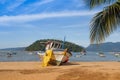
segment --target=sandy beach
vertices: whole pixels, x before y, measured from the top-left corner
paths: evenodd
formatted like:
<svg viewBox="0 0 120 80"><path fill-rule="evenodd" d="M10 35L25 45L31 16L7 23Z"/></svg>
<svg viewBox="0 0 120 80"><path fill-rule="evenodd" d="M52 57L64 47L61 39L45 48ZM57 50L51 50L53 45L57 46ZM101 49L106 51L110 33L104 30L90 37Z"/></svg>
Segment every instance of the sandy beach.
<svg viewBox="0 0 120 80"><path fill-rule="evenodd" d="M0 80L120 80L120 62L70 62L66 64L59 66L55 66L41 67L41 63L39 62L0 62Z"/></svg>

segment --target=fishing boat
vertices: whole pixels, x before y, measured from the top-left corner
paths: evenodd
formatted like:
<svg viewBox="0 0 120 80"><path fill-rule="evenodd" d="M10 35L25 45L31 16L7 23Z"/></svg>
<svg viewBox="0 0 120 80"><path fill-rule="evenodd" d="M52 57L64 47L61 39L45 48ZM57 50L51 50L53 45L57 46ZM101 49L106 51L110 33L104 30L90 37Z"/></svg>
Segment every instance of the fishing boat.
<svg viewBox="0 0 120 80"><path fill-rule="evenodd" d="M102 52L98 52L97 54L101 57L105 57L104 53Z"/></svg>
<svg viewBox="0 0 120 80"><path fill-rule="evenodd" d="M71 52L67 49L63 49L62 46L63 48L63 43L62 43L55 41L48 41L46 44L46 49L45 53L38 53L42 61L42 65L43 67L51 65L58 65L58 66L63 63L65 63L69 61L70 56L72 56Z"/></svg>
<svg viewBox="0 0 120 80"><path fill-rule="evenodd" d="M86 50L84 49L79 53L82 55L86 55Z"/></svg>
<svg viewBox="0 0 120 80"><path fill-rule="evenodd" d="M116 52L113 54L117 57L120 57L120 52Z"/></svg>

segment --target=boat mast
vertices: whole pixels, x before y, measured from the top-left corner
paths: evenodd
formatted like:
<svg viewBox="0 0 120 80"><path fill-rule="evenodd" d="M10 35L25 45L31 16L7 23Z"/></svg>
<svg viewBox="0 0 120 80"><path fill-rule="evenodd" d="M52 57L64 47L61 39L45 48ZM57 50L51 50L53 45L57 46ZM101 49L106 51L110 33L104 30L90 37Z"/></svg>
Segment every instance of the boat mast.
<svg viewBox="0 0 120 80"><path fill-rule="evenodd" d="M64 49L65 42L66 36L64 36L63 44L62 45L62 49Z"/></svg>

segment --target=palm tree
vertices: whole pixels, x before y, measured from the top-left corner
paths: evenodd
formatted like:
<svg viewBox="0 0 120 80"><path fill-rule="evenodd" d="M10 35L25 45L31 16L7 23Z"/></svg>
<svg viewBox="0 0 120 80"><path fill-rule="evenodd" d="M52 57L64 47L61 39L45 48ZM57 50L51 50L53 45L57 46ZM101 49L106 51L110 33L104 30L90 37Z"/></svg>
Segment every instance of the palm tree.
<svg viewBox="0 0 120 80"><path fill-rule="evenodd" d="M104 9L96 14L91 21L90 26L90 39L91 43L96 43L98 44L102 42L114 31L119 27L120 27L120 0L85 0L87 4L90 8L91 9L95 7L103 4L107 4L106 8L105 6Z"/></svg>

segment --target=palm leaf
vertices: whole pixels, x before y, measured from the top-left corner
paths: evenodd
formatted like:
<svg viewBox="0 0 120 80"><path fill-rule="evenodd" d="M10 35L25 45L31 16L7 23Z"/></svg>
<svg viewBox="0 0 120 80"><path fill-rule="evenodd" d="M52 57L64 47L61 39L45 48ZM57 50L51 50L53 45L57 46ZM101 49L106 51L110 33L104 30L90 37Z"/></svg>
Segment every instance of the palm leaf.
<svg viewBox="0 0 120 80"><path fill-rule="evenodd" d="M88 4L87 5L91 8L96 7L94 6L98 6L102 4L109 4L115 1L116 0L83 0L86 1L84 2Z"/></svg>
<svg viewBox="0 0 120 80"><path fill-rule="evenodd" d="M109 36L113 31L117 29L118 25L120 25L120 1L117 2L105 8L104 9L104 10L96 14L93 18L91 22L90 33L90 37L91 43L95 43L93 42L97 43L100 43L105 40L105 38Z"/></svg>

